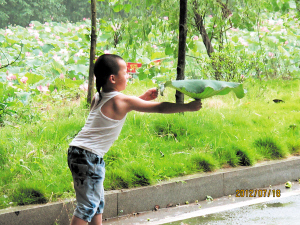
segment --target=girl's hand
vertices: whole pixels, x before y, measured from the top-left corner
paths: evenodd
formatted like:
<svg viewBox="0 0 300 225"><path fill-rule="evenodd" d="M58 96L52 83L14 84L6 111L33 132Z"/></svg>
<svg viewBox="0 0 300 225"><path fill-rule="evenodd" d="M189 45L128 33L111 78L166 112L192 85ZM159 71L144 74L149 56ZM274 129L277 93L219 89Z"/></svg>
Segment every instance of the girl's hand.
<svg viewBox="0 0 300 225"><path fill-rule="evenodd" d="M140 98L146 101L148 101L156 99L158 95L158 92L157 88L150 88L152 89L147 90L144 94L139 97Z"/></svg>
<svg viewBox="0 0 300 225"><path fill-rule="evenodd" d="M196 99L196 100L191 102L187 104L191 112L192 111L197 111L201 109L202 107L201 99Z"/></svg>

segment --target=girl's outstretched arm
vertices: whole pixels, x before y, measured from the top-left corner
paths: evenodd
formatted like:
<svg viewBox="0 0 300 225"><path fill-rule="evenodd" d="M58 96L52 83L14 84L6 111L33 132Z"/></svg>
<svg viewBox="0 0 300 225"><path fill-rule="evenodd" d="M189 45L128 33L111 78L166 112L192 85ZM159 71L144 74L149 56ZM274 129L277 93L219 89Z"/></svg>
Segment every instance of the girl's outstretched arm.
<svg viewBox="0 0 300 225"><path fill-rule="evenodd" d="M119 95L116 101L117 108L119 108L124 114L129 112L133 110L142 112L157 113L173 113L189 111L197 111L201 109L202 105L201 100L196 100L186 104L179 104L167 102L155 102L145 101L137 97L128 96L124 95Z"/></svg>
<svg viewBox="0 0 300 225"><path fill-rule="evenodd" d="M196 100L186 104L179 104L167 102L159 102L145 101L138 97L128 96L123 94L119 94L105 103L102 107L101 111L105 115L112 119L119 120L123 118L129 112L134 110L135 111L153 113L174 113L190 111L197 111L201 109L202 105L201 100Z"/></svg>

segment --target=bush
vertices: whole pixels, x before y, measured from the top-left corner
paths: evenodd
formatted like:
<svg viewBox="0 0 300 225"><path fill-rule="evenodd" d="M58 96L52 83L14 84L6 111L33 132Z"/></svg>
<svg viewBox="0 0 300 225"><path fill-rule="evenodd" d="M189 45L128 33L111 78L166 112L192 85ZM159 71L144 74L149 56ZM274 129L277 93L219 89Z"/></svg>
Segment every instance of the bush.
<svg viewBox="0 0 300 225"><path fill-rule="evenodd" d="M251 54L248 54L244 51L236 51L233 46L233 45L229 44L223 48L221 52L214 52L211 57L203 59L200 63L202 67L202 73L207 75L207 79L223 80L226 81L243 82L245 77L248 77L251 73L255 73L255 68L259 66L256 58L260 58L260 55L255 56Z"/></svg>

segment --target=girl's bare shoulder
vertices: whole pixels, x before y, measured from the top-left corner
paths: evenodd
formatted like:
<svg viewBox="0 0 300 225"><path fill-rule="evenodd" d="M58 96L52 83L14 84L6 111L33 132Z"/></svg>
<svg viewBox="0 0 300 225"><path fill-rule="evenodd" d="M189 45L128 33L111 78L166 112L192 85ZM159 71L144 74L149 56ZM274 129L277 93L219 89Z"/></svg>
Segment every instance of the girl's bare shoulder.
<svg viewBox="0 0 300 225"><path fill-rule="evenodd" d="M122 93L119 94L113 98L117 101L130 101L138 99L138 97L134 96L126 95Z"/></svg>

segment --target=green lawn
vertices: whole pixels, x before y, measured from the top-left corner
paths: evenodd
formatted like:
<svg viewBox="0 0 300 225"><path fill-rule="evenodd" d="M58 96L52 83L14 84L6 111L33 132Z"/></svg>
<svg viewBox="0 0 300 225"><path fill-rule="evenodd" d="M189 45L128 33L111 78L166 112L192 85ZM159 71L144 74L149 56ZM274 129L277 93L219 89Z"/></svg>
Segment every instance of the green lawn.
<svg viewBox="0 0 300 225"><path fill-rule="evenodd" d="M260 161L287 157L291 155L300 153L300 80L248 80L243 84L248 94L242 99L237 99L232 92L225 96L214 97L203 100L203 109L197 112L189 112L182 114L148 114L136 112L129 113L120 136L105 157L106 171L105 189L110 190L154 184L162 180L194 173L218 170L219 168L243 165L248 166ZM6 116L5 126L0 128L0 170L1 174L0 187L0 209L19 204L27 204L39 202L49 202L74 196L72 184L72 178L67 165L67 151L68 145L72 139L80 130L84 124L89 111L85 104L85 99L83 95L77 100L78 93L74 91L74 95L39 95L27 106L16 108L16 114L12 116ZM136 81L128 86L124 94L140 95L148 89L156 86L150 81ZM158 97L157 101L174 101L175 90L166 89L163 96ZM272 99L282 99L283 103L275 103ZM186 97L187 102L192 100Z"/></svg>

